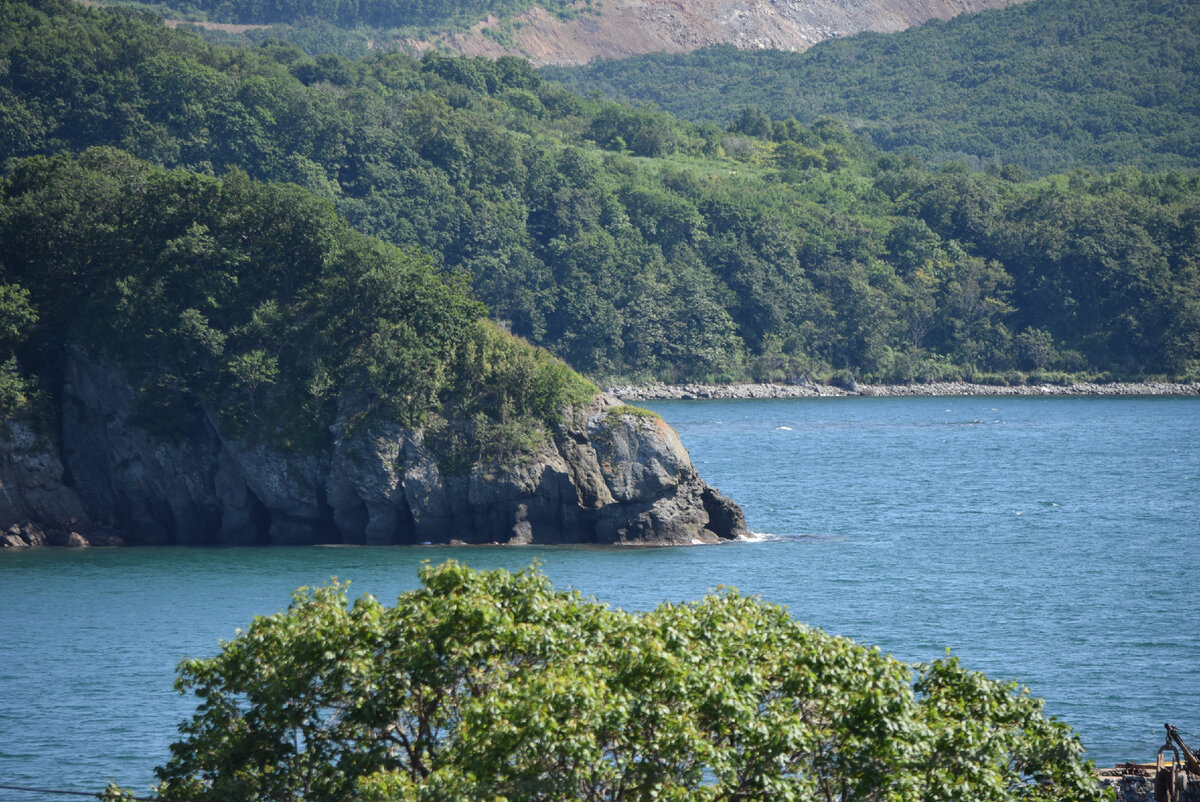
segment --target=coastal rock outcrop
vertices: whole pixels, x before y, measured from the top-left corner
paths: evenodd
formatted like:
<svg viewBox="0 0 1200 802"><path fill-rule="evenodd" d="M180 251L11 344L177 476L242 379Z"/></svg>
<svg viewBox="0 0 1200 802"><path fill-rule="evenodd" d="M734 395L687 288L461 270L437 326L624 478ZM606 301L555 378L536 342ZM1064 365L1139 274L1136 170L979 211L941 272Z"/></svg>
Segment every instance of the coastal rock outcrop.
<svg viewBox="0 0 1200 802"><path fill-rule="evenodd" d="M65 471L52 438L38 433L27 423L12 421L0 431L0 547L23 547L49 545L76 546L88 545L76 529L93 530L82 498L64 480Z"/></svg>
<svg viewBox="0 0 1200 802"><path fill-rule="evenodd" d="M612 396L598 395L585 408L568 410L561 422L534 451L500 461L455 459L430 432L386 423L339 428L331 447L319 453L287 453L265 444L228 438L202 408L180 412L181 428L168 437L139 427L133 390L118 365L93 360L76 351L67 358L60 437L36 438L27 427L10 423L0 466L0 525L11 530L0 539L2 545L44 545L53 539L23 537L22 532L76 533L71 543L114 542L114 534L133 544L244 545L340 543L365 545L443 543L485 544L580 543L631 545L675 545L729 541L747 533L740 508L701 480L674 430L654 414L623 405Z"/></svg>

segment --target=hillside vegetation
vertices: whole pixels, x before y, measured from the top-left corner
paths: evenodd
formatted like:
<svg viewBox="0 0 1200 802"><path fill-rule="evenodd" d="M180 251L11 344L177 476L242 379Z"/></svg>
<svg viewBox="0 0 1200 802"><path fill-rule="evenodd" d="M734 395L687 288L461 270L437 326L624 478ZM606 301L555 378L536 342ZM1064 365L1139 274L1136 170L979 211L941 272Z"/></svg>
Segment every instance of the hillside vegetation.
<svg viewBox="0 0 1200 802"><path fill-rule="evenodd" d="M538 75L525 61L379 55L359 61L310 56L276 41L249 50L214 47L139 13L90 10L59 0L7 3L0 29L0 159L112 146L168 168L296 184L323 198L356 230L426 254L438 274L461 277L497 321L596 378L731 379L841 378L1022 380L1028 373L1193 377L1200 348L1200 179L1180 173L1148 175L1130 168L1103 176L1082 171L1031 181L1011 166L977 175L954 163L936 169L874 149L838 122L823 119L809 126L746 112L729 132L711 124L687 124L658 111L579 97Z"/></svg>
<svg viewBox="0 0 1200 802"><path fill-rule="evenodd" d="M536 6L544 9L559 19L572 19L592 9L592 0L577 3L573 0L353 0L196 0L128 0L121 5L153 9L169 17L244 25L297 24L303 27L325 23L348 29L360 28L373 31L376 37L409 33L465 30L481 20L509 21L522 12Z"/></svg>
<svg viewBox="0 0 1200 802"><path fill-rule="evenodd" d="M520 445L511 436L542 437L568 404L586 402L596 389L555 359L480 319L482 307L468 297L459 283L432 268L428 259L363 236L336 216L331 203L293 185L257 183L233 169L220 180L180 170L166 171L111 149L95 148L76 159L63 155L22 160L0 187L0 316L4 367L0 379L0 412L10 412L59 387L64 348L80 348L100 359L116 359L136 384L140 425L168 441L186 437L196 409L209 410L227 435L308 452L326 447L334 422L345 432L370 416L414 426L451 420L470 422L475 451Z"/></svg>
<svg viewBox="0 0 1200 802"><path fill-rule="evenodd" d="M1082 167L1103 171L1126 165L1145 170L1200 167L1200 2L1191 0L1036 0L1000 10L961 15L947 22L936 20L899 34L868 33L821 43L802 53L739 50L725 46L684 54L650 55L574 68L547 68L547 75L584 94L596 90L628 102L652 102L686 119L733 123L748 105L777 120L792 117L809 124L824 115L836 116L884 150L908 153L933 162L961 159L974 166L1013 163L1039 175Z"/></svg>

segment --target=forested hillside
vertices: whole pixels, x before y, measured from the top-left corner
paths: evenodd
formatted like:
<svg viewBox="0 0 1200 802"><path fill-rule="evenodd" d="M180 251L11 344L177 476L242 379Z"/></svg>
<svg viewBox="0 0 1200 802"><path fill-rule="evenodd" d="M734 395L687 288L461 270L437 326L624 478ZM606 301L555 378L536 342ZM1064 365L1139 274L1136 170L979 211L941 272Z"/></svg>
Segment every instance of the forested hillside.
<svg viewBox="0 0 1200 802"><path fill-rule="evenodd" d="M192 0L176 4L185 9L190 5L207 13L214 20L244 23L271 23L315 19L331 22L346 26L364 25L376 27L438 26L470 24L489 15L508 17L533 5L533 0L360 0L356 2L324 0ZM568 0L538 0L538 5L565 14L575 14L575 3Z"/></svg>
<svg viewBox="0 0 1200 802"><path fill-rule="evenodd" d="M865 34L821 43L802 53L739 50L726 46L683 54L650 55L574 68L547 68L547 75L583 93L596 91L631 102L652 102L686 119L733 123L748 105L775 119L795 118L809 124L824 115L836 116L884 150L909 153L934 162L962 159L975 167L1013 162L1039 175L1082 167L1103 171L1129 165L1145 170L1200 169L1200 5L1196 0L1036 0L1000 10L961 15L947 22L937 20L895 35Z"/></svg>
<svg viewBox="0 0 1200 802"><path fill-rule="evenodd" d="M236 168L218 179L179 170L169 172L112 149L94 148L76 160L64 155L24 159L0 185L0 318L1 322L0 411L19 409L36 394L56 387L65 349L83 347L92 359L116 359L137 387L140 425L168 441L192 435L187 426L200 406L214 413L225 433L304 452L326 447L333 424L380 418L412 426L450 420L474 421L474 448L489 449L524 426L527 438L555 422L565 404L586 402L596 389L546 354L480 320L482 309L453 279L433 269L427 259L365 237L336 216L331 204L296 186L253 182Z"/></svg>
<svg viewBox="0 0 1200 802"><path fill-rule="evenodd" d="M58 0L4 3L0 32L0 160L110 145L170 168L294 183L325 197L355 229L425 253L442 274L462 277L496 320L596 378L782 379L802 376L910 380L956 377L1019 382L1027 371L1119 376L1194 376L1200 351L1200 179L1179 173L1146 175L1130 168L1104 176L1081 171L1031 182L1011 166L979 175L953 164L936 169L874 149L840 123L822 119L809 126L747 112L729 132L711 124L687 124L660 112L579 97L544 79L524 61L378 55L358 61L308 56L294 46L272 43L251 49L219 49L137 13L91 10Z"/></svg>
<svg viewBox="0 0 1200 802"><path fill-rule="evenodd" d="M449 31L467 28L488 16L505 21L536 5L564 19L571 19L592 9L592 0L577 3L571 0L438 0L279 0L148 0L148 2L131 2L127 5L154 8L172 17L251 25L289 23L328 23L347 28L363 27L373 29L379 34L383 31Z"/></svg>

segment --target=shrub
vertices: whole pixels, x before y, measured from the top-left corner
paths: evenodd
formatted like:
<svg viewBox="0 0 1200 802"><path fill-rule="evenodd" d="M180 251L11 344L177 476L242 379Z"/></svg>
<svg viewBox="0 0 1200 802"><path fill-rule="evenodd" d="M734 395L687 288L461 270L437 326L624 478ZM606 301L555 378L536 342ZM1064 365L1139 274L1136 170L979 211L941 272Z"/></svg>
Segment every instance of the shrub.
<svg viewBox="0 0 1200 802"><path fill-rule="evenodd" d="M1071 729L1042 715L1042 703L1020 689L963 669L953 657L915 666L797 623L780 607L728 590L685 605L665 604L645 614L623 613L572 592L556 591L537 570L479 572L451 562L421 569L422 585L387 608L367 595L348 606L344 585L298 591L289 610L256 621L213 658L183 662L177 688L196 694L200 706L159 774L163 798L182 800L601 799L1098 800L1103 798Z"/></svg>

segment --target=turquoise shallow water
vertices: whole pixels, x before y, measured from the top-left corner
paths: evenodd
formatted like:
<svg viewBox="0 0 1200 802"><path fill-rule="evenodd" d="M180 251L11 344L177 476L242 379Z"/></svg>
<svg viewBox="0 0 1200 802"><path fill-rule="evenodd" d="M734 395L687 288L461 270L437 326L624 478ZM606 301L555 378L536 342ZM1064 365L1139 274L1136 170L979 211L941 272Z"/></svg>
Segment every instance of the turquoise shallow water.
<svg viewBox="0 0 1200 802"><path fill-rule="evenodd" d="M0 553L0 783L96 791L108 778L144 791L192 704L172 691L174 667L182 657L207 655L254 615L281 609L294 588L337 576L386 600L415 585L420 562L455 557L477 567L522 567L537 558L553 581L629 609L695 598L724 583L787 605L797 618L912 660L930 659L950 648L970 667L1019 681L1047 700L1047 711L1075 725L1097 763L1152 758L1168 721L1200 734L1200 470L1200 399L986 398L677 402L651 404L677 428L703 475L744 506L751 528L776 538L758 543L685 549L603 550L582 548L446 549L305 548L225 550L144 549ZM57 798L0 791L2 802Z"/></svg>

